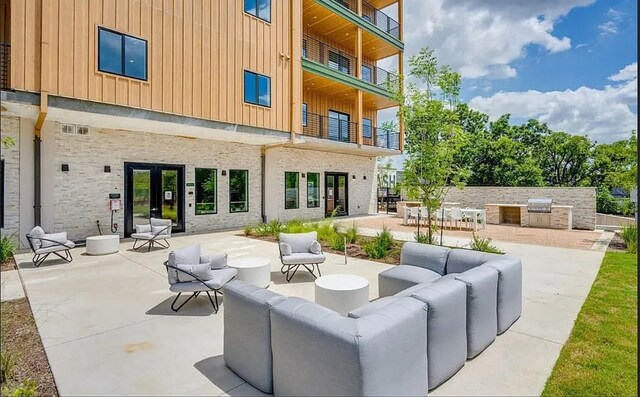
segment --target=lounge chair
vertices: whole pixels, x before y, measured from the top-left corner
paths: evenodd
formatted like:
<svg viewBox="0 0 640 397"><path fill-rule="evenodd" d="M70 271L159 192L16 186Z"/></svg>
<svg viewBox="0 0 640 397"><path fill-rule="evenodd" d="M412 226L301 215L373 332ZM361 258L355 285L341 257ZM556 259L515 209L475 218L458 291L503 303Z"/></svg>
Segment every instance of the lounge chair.
<svg viewBox="0 0 640 397"><path fill-rule="evenodd" d="M34 254L32 261L35 267L39 267L47 258L51 253L70 263L73 259L70 250L75 247L75 243L69 240L68 240L66 232L48 234L39 226L35 226L26 237L29 245ZM64 256L60 255L64 252Z"/></svg>
<svg viewBox="0 0 640 397"><path fill-rule="evenodd" d="M135 226L136 230L131 236L134 240L133 250L137 250L147 245L148 249L148 253L152 249L155 244L163 248L169 248L170 246L168 239L171 238L172 219L168 219L150 218L150 224L140 224ZM145 242L141 244L137 244L141 241Z"/></svg>
<svg viewBox="0 0 640 397"><path fill-rule="evenodd" d="M313 232L293 234L285 233L279 233L279 243L280 257L282 265L281 269L281 273L285 275L287 283L291 280L301 265L315 278L321 275L320 266L326 259L322 251L321 245L317 240L317 232ZM317 267L317 275L314 273Z"/></svg>

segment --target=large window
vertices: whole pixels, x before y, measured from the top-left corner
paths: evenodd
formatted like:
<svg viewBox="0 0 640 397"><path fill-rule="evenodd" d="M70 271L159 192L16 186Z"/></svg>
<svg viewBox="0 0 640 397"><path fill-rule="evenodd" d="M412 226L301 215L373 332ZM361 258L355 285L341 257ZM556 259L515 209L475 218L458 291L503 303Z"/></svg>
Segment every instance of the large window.
<svg viewBox="0 0 640 397"><path fill-rule="evenodd" d="M265 21L270 22L271 16L271 0L244 0L244 12L257 17Z"/></svg>
<svg viewBox="0 0 640 397"><path fill-rule="evenodd" d="M372 81L372 75L373 75L372 71L372 67L364 65L362 65L362 80L371 83Z"/></svg>
<svg viewBox="0 0 640 397"><path fill-rule="evenodd" d="M308 104L304 103L302 105L302 123L305 128L307 125L307 105Z"/></svg>
<svg viewBox="0 0 640 397"><path fill-rule="evenodd" d="M98 44L99 50L98 59L98 68L100 71L124 76L142 80L147 80L147 41L123 34L100 27L99 32Z"/></svg>
<svg viewBox="0 0 640 397"><path fill-rule="evenodd" d="M347 74L350 74L350 59L343 55L339 53L333 51L329 51L328 56L329 54L329 60L328 65L329 67L340 71Z"/></svg>
<svg viewBox="0 0 640 397"><path fill-rule="evenodd" d="M231 213L238 212L248 212L248 170L229 170L229 185L230 211Z"/></svg>
<svg viewBox="0 0 640 397"><path fill-rule="evenodd" d="M362 119L363 133L363 138L372 138L372 129L373 131L372 124L372 120L370 119L364 118Z"/></svg>
<svg viewBox="0 0 640 397"><path fill-rule="evenodd" d="M217 169L201 168L195 168L195 215L217 214Z"/></svg>
<svg viewBox="0 0 640 397"><path fill-rule="evenodd" d="M299 172L285 172L285 209L295 209L299 208Z"/></svg>
<svg viewBox="0 0 640 397"><path fill-rule="evenodd" d="M244 101L252 104L270 107L270 77L244 70Z"/></svg>
<svg viewBox="0 0 640 397"><path fill-rule="evenodd" d="M318 208L320 205L320 173L307 173L307 208Z"/></svg>

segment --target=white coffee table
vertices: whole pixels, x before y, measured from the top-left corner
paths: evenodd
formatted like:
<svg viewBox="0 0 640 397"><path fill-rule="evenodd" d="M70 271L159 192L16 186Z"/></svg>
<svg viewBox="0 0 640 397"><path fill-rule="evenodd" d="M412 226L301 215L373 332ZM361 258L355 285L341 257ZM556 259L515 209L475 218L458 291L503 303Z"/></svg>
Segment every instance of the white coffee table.
<svg viewBox="0 0 640 397"><path fill-rule="evenodd" d="M244 258L241 258L230 260L227 266L237 269L238 273L236 279L249 283L250 283L262 288L267 288L271 281L271 264L269 259L257 257L248 257Z"/></svg>
<svg viewBox="0 0 640 397"><path fill-rule="evenodd" d="M91 236L86 238L86 255L104 255L116 253L119 251L120 238L119 235L101 235L97 236Z"/></svg>
<svg viewBox="0 0 640 397"><path fill-rule="evenodd" d="M350 311L366 304L369 300L369 283L366 278L354 275L346 274L333 274L320 277L315 280L315 302L319 304L335 311L346 317Z"/></svg>

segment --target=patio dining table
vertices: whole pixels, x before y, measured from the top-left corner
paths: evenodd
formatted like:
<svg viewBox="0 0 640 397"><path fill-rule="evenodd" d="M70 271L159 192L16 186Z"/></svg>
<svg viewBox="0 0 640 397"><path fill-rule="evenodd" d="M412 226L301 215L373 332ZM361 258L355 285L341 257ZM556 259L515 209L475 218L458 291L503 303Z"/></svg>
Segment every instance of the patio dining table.
<svg viewBox="0 0 640 397"><path fill-rule="evenodd" d="M464 216L473 219L473 230L476 231L478 230L478 223L482 223L482 228L485 229L486 227L486 212L485 210L469 208L463 208L461 210Z"/></svg>

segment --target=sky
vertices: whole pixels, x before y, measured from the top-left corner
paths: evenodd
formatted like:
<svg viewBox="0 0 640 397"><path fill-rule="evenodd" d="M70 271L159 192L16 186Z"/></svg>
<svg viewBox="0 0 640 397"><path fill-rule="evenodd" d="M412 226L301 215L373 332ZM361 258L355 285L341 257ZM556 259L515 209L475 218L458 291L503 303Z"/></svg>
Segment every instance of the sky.
<svg viewBox="0 0 640 397"><path fill-rule="evenodd" d="M485 112L493 119L510 112L514 124L534 118L547 123L552 129L588 136L599 144L627 138L633 129L637 129L637 0L404 0L404 26L405 60L426 45L433 50L440 64L447 64L462 75L461 99L473 108ZM380 111L379 121L394 117L395 110ZM387 10L391 16L398 12L392 7ZM392 67L393 60L389 60L387 67Z"/></svg>

